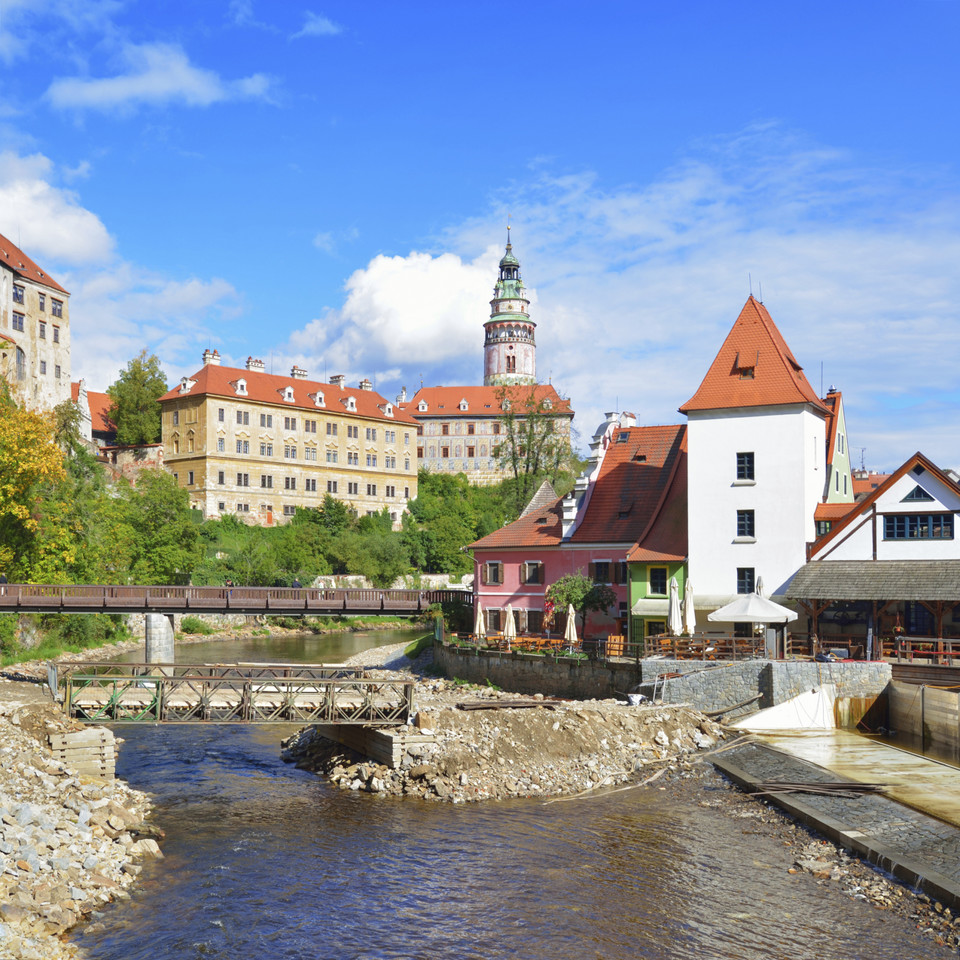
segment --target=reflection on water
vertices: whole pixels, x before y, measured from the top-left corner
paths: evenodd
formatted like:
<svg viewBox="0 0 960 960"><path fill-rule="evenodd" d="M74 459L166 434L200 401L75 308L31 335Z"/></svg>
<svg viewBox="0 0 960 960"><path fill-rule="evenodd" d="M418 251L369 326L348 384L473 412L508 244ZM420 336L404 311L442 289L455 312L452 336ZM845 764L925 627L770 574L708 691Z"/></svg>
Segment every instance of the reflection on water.
<svg viewBox="0 0 960 960"><path fill-rule="evenodd" d="M934 948L908 930L891 935L881 913L860 902L824 895L810 876L787 876L781 848L748 825L697 805L696 791L649 788L560 804L520 801L458 806L414 800L395 801L331 789L318 779L279 762L277 745L286 728L229 726L126 728L117 773L155 796L157 821L167 830L164 860L147 866L132 901L108 909L102 927L79 939L89 956L101 960L237 958L429 958L433 960L509 958L679 958L746 960L935 957ZM306 659L331 659L310 650Z"/></svg>

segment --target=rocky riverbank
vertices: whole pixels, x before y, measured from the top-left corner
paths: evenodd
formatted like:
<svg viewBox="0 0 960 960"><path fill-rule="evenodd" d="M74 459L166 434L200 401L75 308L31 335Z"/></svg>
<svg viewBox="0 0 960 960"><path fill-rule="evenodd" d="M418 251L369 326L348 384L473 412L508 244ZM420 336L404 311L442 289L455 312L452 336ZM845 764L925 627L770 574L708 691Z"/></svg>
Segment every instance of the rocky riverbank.
<svg viewBox="0 0 960 960"><path fill-rule="evenodd" d="M123 897L141 869L139 859L162 856L154 838L159 833L144 825L151 806L146 796L117 780L103 780L81 775L55 759L47 743L51 734L68 733L79 726L65 719L51 703L24 703L15 695L0 701L0 902L0 957L24 960L56 960L81 956L76 947L61 940L63 934L112 899Z"/></svg>

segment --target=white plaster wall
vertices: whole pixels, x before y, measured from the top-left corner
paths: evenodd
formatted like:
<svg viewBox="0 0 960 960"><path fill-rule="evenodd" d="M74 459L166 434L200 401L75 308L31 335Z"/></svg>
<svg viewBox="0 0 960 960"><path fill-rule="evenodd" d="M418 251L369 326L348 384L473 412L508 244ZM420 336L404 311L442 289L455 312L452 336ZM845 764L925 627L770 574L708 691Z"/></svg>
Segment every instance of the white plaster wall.
<svg viewBox="0 0 960 960"><path fill-rule="evenodd" d="M736 568L752 566L763 579L766 595L777 594L805 560L806 542L814 540L814 511L822 493L825 473L825 431L823 418L801 405L690 413L688 429L688 484L689 574L698 597L729 598L736 593ZM735 543L738 508L755 510L756 542ZM736 482L736 454L752 450L755 455L755 483Z"/></svg>

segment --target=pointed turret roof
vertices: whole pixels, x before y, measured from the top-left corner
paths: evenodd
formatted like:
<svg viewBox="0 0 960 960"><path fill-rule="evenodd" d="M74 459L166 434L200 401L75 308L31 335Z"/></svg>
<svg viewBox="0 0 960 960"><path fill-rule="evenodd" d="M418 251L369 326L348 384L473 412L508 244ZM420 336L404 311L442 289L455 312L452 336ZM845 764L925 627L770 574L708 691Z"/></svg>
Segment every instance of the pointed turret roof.
<svg viewBox="0 0 960 960"><path fill-rule="evenodd" d="M802 369L764 306L751 295L748 299L694 396L679 408L681 413L702 410L808 403L823 413L830 413L807 380Z"/></svg>

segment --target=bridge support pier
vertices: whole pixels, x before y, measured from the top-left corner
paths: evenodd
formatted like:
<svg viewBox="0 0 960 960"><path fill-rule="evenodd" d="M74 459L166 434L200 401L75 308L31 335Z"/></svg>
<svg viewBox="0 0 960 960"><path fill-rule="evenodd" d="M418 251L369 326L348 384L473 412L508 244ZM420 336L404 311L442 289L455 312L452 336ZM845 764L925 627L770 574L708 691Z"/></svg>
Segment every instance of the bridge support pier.
<svg viewBox="0 0 960 960"><path fill-rule="evenodd" d="M172 614L146 613L145 618L145 658L147 663L175 663L174 644L174 618Z"/></svg>

